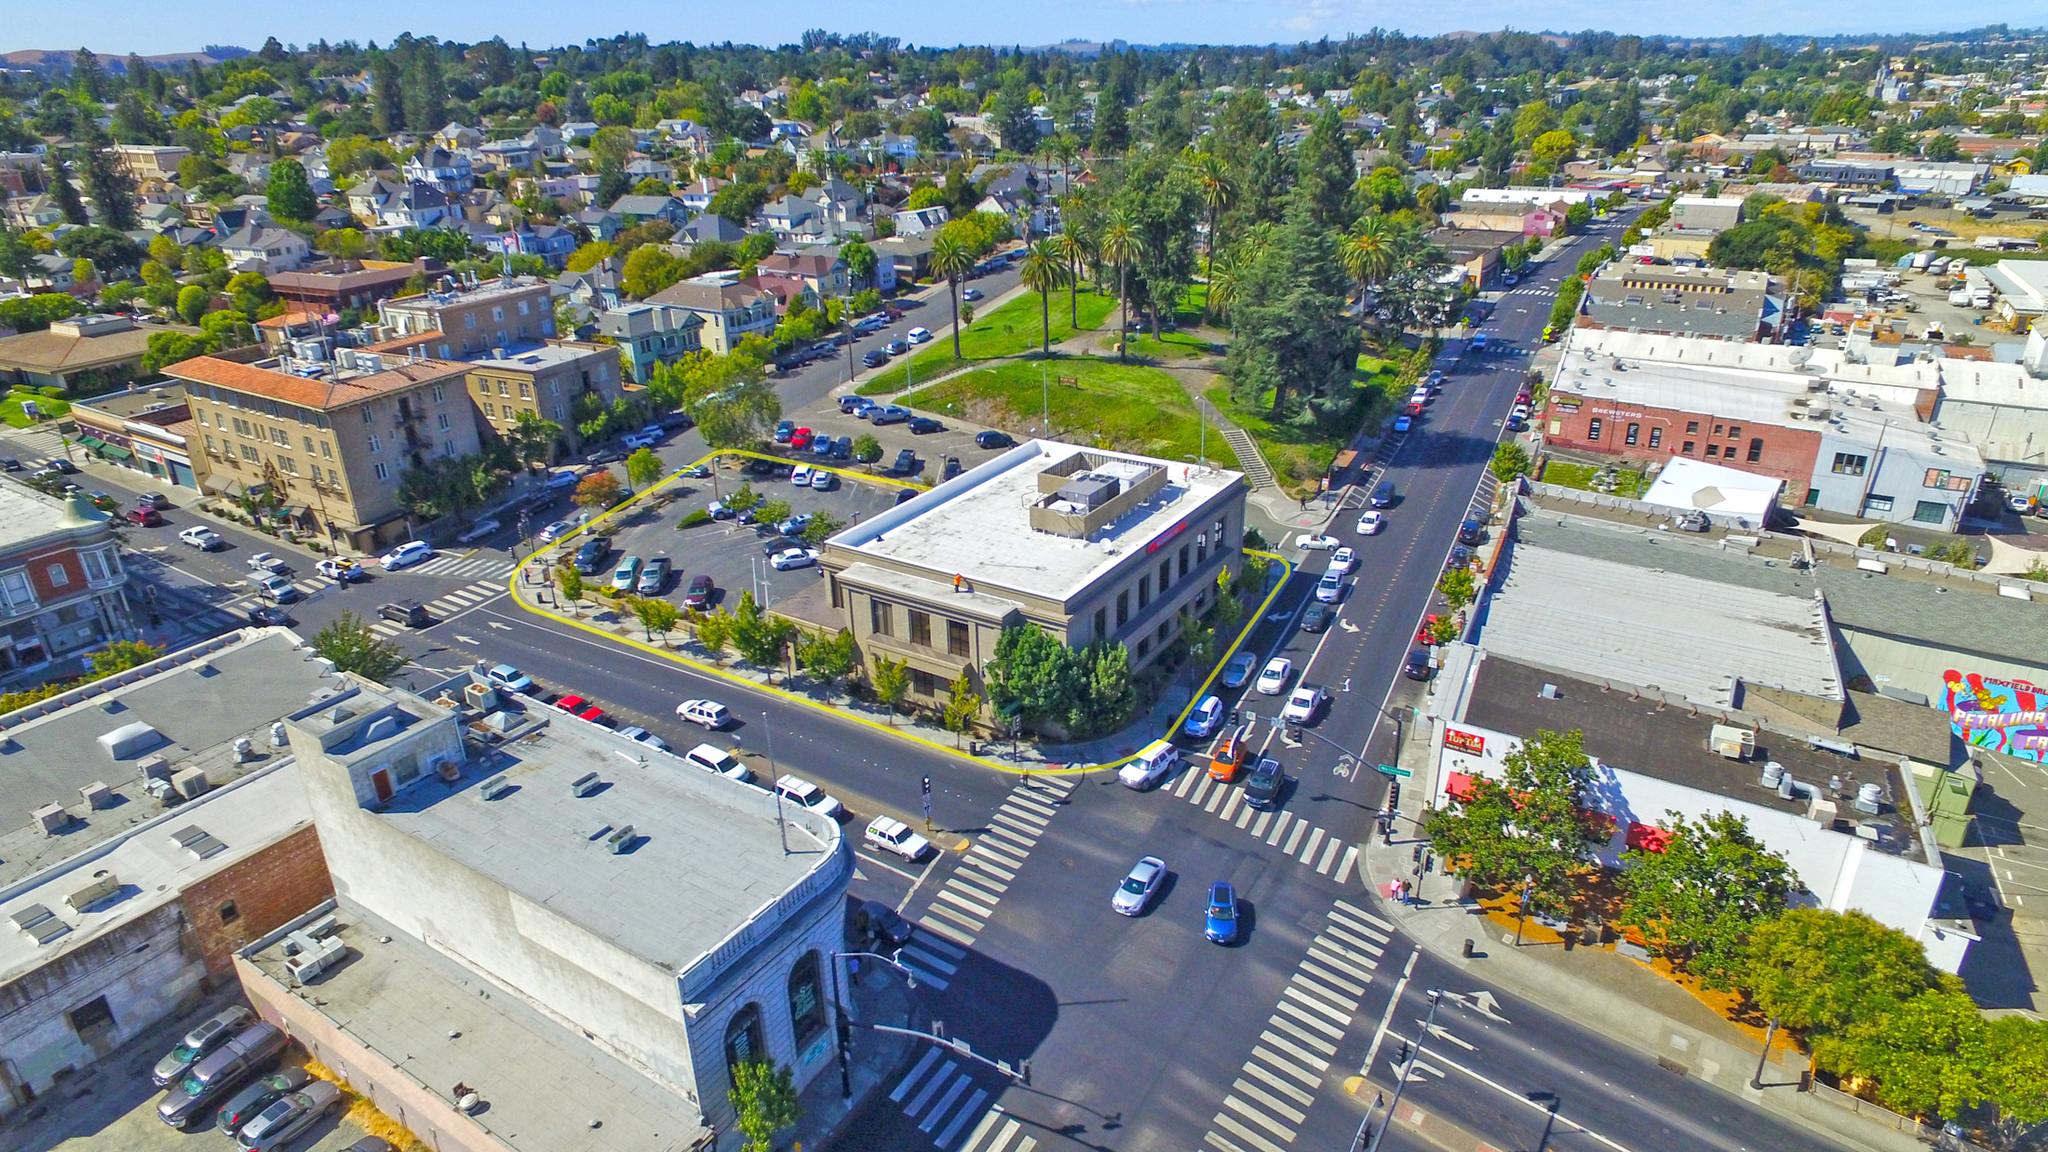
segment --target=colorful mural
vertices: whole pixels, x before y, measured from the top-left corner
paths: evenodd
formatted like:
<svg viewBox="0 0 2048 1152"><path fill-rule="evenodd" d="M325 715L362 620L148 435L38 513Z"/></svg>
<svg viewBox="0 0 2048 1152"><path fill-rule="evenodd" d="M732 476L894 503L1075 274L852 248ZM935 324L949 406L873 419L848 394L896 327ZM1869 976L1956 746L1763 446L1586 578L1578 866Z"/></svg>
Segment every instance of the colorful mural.
<svg viewBox="0 0 2048 1152"><path fill-rule="evenodd" d="M2011 681L1948 669L1944 674L1943 705L1951 715L1952 732L1970 745L2029 760L2042 761L2048 750L2048 691L2024 681Z"/></svg>

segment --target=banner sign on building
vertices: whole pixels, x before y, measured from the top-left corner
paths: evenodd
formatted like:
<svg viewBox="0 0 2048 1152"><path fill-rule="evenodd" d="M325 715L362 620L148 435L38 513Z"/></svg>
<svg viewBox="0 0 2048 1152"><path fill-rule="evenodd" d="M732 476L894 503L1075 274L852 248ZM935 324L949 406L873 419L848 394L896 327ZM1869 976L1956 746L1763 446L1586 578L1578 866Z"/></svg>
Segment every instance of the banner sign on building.
<svg viewBox="0 0 2048 1152"><path fill-rule="evenodd" d="M1952 732L1968 745L2038 762L2048 758L2048 691L2021 680L2004 680L1973 673L1966 675L1954 670L1944 671L1943 706L1950 712Z"/></svg>
<svg viewBox="0 0 2048 1152"><path fill-rule="evenodd" d="M1485 748L1484 737L1477 734L1464 732L1456 729L1446 727L1443 743L1448 747L1474 755L1483 755Z"/></svg>

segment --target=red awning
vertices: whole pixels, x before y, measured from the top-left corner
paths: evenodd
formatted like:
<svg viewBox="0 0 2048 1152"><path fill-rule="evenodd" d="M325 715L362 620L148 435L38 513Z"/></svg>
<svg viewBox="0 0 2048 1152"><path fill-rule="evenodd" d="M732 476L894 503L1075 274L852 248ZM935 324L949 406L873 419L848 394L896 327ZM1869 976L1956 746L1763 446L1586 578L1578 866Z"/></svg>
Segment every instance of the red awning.
<svg viewBox="0 0 2048 1152"><path fill-rule="evenodd" d="M1626 833L1626 844L1628 848L1643 851L1660 853L1665 851L1672 835L1666 830L1655 826L1631 822Z"/></svg>
<svg viewBox="0 0 2048 1152"><path fill-rule="evenodd" d="M1453 798L1462 802L1471 799L1474 791L1474 777L1469 774L1453 772L1448 774L1446 793Z"/></svg>

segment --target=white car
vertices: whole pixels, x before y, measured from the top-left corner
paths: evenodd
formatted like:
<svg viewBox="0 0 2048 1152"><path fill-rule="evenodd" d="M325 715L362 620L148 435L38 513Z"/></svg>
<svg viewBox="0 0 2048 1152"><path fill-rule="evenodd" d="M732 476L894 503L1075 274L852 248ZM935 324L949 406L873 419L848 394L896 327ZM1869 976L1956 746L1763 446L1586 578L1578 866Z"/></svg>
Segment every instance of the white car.
<svg viewBox="0 0 2048 1152"><path fill-rule="evenodd" d="M664 752L669 751L669 747L662 738L638 726L629 726L618 730L618 734L638 743L644 744Z"/></svg>
<svg viewBox="0 0 2048 1152"><path fill-rule="evenodd" d="M750 770L731 753L707 743L702 743L692 748L683 755L685 760L708 771L742 783L750 782L753 776Z"/></svg>
<svg viewBox="0 0 2048 1152"><path fill-rule="evenodd" d="M1332 554L1327 571L1349 574L1357 564L1357 554L1354 548L1346 546L1338 549Z"/></svg>
<svg viewBox="0 0 2048 1152"><path fill-rule="evenodd" d="M1278 695L1282 693L1291 677L1291 661L1284 657L1273 657L1261 671L1255 686L1257 693L1268 695Z"/></svg>
<svg viewBox="0 0 2048 1152"><path fill-rule="evenodd" d="M488 670L485 674L487 680L495 687L518 693L530 692L535 686L531 678L512 665L501 663Z"/></svg>
<svg viewBox="0 0 2048 1152"><path fill-rule="evenodd" d="M1510 421L1527 422L1531 414L1530 406L1526 404L1516 404L1511 411Z"/></svg>
<svg viewBox="0 0 2048 1152"><path fill-rule="evenodd" d="M1376 535L1386 527L1386 521L1384 514L1375 510L1363 512L1357 523L1356 530L1361 535Z"/></svg>
<svg viewBox="0 0 2048 1152"><path fill-rule="evenodd" d="M1250 651L1241 651L1233 656L1225 668L1223 676L1224 685L1229 688L1242 687L1251 676L1256 662L1255 654Z"/></svg>
<svg viewBox="0 0 2048 1152"><path fill-rule="evenodd" d="M185 544L207 551L218 550L227 546L227 542L220 534L210 527L201 525L187 528L179 532L179 539Z"/></svg>
<svg viewBox="0 0 2048 1152"><path fill-rule="evenodd" d="M1342 598L1344 584L1343 573L1333 568L1325 573L1316 585L1315 596L1318 601L1327 604L1335 603Z"/></svg>
<svg viewBox="0 0 2048 1152"><path fill-rule="evenodd" d="M380 558L379 563L387 571L403 568L425 560L433 555L433 547L424 541L414 540L398 546Z"/></svg>
<svg viewBox="0 0 2048 1152"><path fill-rule="evenodd" d="M913 327L906 335L908 342L914 345L919 345L930 341L934 338L930 331L922 327Z"/></svg>
<svg viewBox="0 0 2048 1152"><path fill-rule="evenodd" d="M649 425L636 432L627 434L622 440L627 449L635 450L656 445L663 439L665 432L659 425Z"/></svg>
<svg viewBox="0 0 2048 1152"><path fill-rule="evenodd" d="M1214 734L1225 714L1225 709L1219 697L1212 695L1204 699L1192 710L1184 724L1183 730L1185 735L1193 738L1204 739Z"/></svg>
<svg viewBox="0 0 2048 1152"><path fill-rule="evenodd" d="M315 567L319 575L337 582L363 580L368 578L367 572L355 561L344 558L330 558L318 562Z"/></svg>
<svg viewBox="0 0 2048 1152"><path fill-rule="evenodd" d="M1304 683L1294 690L1282 712L1282 717L1285 722L1296 724L1307 724L1312 720L1320 706L1327 698L1322 686Z"/></svg>
<svg viewBox="0 0 2048 1152"><path fill-rule="evenodd" d="M544 485L545 489L551 491L574 487L579 483L581 476L578 469L573 467L568 467L555 470L550 473Z"/></svg>
<svg viewBox="0 0 2048 1152"><path fill-rule="evenodd" d="M816 561L818 554L816 550L799 548L790 548L776 554L771 558L771 565L778 570L788 570L808 567Z"/></svg>
<svg viewBox="0 0 2048 1152"><path fill-rule="evenodd" d="M2029 494L2021 492L2012 492L2007 495L2007 505L2010 511L2020 514L2026 514L2032 512L2036 504L2036 498Z"/></svg>
<svg viewBox="0 0 2048 1152"><path fill-rule="evenodd" d="M714 701L699 699L682 701L675 709L678 718L714 730L722 727L731 721L731 715L726 706Z"/></svg>
<svg viewBox="0 0 2048 1152"><path fill-rule="evenodd" d="M477 522L467 531L458 536L458 543L470 543L484 538L499 530L501 526L500 521L494 518L487 518Z"/></svg>
<svg viewBox="0 0 2048 1152"><path fill-rule="evenodd" d="M811 477L811 470L809 466L800 464L794 467L790 476L790 482L794 485L800 487L808 487Z"/></svg>
<svg viewBox="0 0 2048 1152"><path fill-rule="evenodd" d="M785 774L777 779L774 789L783 799L827 818L837 818L843 811L843 804L815 784L794 775Z"/></svg>
<svg viewBox="0 0 2048 1152"><path fill-rule="evenodd" d="M887 816L877 816L866 826L863 839L869 846L892 853L910 861L917 861L931 849L926 838L913 831L903 822Z"/></svg>
<svg viewBox="0 0 2048 1152"><path fill-rule="evenodd" d="M1164 862L1160 858L1148 856L1138 861L1119 885L1112 899L1112 909L1121 915L1136 916L1143 912L1161 886L1167 871Z"/></svg>
<svg viewBox="0 0 2048 1152"><path fill-rule="evenodd" d="M1333 536L1316 534L1302 534L1296 537L1295 546L1302 549L1327 551L1336 549L1342 545L1342 541L1338 538Z"/></svg>

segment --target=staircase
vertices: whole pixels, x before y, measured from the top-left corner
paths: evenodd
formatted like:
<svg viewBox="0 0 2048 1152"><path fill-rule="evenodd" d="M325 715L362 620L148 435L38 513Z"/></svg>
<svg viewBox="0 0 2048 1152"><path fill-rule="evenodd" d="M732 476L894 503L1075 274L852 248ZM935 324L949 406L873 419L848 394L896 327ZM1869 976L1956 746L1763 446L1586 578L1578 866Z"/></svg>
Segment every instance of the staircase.
<svg viewBox="0 0 2048 1152"><path fill-rule="evenodd" d="M1252 437L1241 428L1225 426L1220 429L1222 437L1235 453L1248 485L1253 490L1276 486L1270 469L1260 454Z"/></svg>

